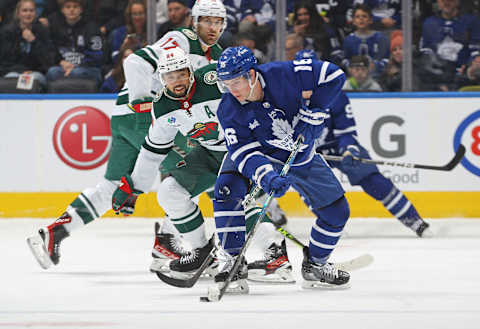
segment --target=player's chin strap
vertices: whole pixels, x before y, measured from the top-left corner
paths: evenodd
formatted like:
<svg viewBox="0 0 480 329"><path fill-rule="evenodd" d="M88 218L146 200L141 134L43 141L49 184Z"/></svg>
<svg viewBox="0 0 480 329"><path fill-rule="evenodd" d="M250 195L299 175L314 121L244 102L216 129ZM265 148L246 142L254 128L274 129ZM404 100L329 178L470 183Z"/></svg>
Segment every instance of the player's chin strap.
<svg viewBox="0 0 480 329"><path fill-rule="evenodd" d="M246 98L247 100L251 99L252 95L253 95L254 89L257 83L258 83L259 78L259 74L256 70L255 73L255 79L252 84L251 80L249 75L248 82L250 89L250 91L247 98Z"/></svg>

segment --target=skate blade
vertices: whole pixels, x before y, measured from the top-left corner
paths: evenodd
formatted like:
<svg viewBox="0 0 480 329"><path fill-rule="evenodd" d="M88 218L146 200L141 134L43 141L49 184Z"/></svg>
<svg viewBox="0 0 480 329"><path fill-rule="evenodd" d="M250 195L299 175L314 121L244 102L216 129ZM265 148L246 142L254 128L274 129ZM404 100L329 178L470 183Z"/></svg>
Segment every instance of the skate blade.
<svg viewBox="0 0 480 329"><path fill-rule="evenodd" d="M351 287L349 283L344 284L342 285L338 285L330 284L325 282L317 281L310 281L304 280L302 283L302 288L305 289L310 289L331 290L346 290L350 288Z"/></svg>
<svg viewBox="0 0 480 329"><path fill-rule="evenodd" d="M433 238L435 235L433 231L430 227L426 228L422 233L422 234L421 238Z"/></svg>
<svg viewBox="0 0 480 329"><path fill-rule="evenodd" d="M39 236L35 236L33 237L27 238L27 243L32 253L36 259L39 264L43 269L47 269L53 265L53 263L50 258L47 251L43 241L41 237Z"/></svg>
<svg viewBox="0 0 480 329"><path fill-rule="evenodd" d="M170 259L160 258L153 258L152 262L150 266L150 272L155 273L155 272L159 272L163 273L170 272L169 263Z"/></svg>
<svg viewBox="0 0 480 329"><path fill-rule="evenodd" d="M216 276L219 272L218 268L218 264L214 265L216 266L211 266L207 267L203 273L202 272L201 278L212 278Z"/></svg>
<svg viewBox="0 0 480 329"><path fill-rule="evenodd" d="M227 294L248 294L249 292L249 287L247 282L245 279L241 279L230 283L226 291L224 292Z"/></svg>
<svg viewBox="0 0 480 329"><path fill-rule="evenodd" d="M274 273L268 274L263 270L248 270L248 279L249 281L265 283L274 284L293 284L296 282L292 275L291 270L281 269L277 269Z"/></svg>

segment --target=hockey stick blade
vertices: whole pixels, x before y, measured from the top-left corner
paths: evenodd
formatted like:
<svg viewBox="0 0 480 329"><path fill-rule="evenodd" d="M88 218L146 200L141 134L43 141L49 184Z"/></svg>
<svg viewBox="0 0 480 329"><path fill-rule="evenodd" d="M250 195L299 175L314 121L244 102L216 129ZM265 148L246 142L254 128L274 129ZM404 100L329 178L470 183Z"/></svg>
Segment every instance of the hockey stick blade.
<svg viewBox="0 0 480 329"><path fill-rule="evenodd" d="M450 171L455 168L458 164L463 159L466 149L464 145L460 144L453 158L446 165L442 166L429 165L425 165L413 163L400 162L377 160L363 158L353 157L353 159L362 163L368 164L383 165L400 167L407 168L424 169L431 170L446 171ZM328 161L342 161L344 157L343 156L327 155L322 155L323 158Z"/></svg>
<svg viewBox="0 0 480 329"><path fill-rule="evenodd" d="M165 283L169 284L169 285L181 288L190 288L194 286L197 282L206 268L209 266L214 257L216 249L214 248L207 257L200 267L191 278L184 279L176 278L171 277L159 271L155 271L155 273L159 279Z"/></svg>
<svg viewBox="0 0 480 329"><path fill-rule="evenodd" d="M373 263L374 259L374 257L370 254L363 254L359 256L347 261L342 262L334 263L337 268L341 270L348 271L354 271L368 266Z"/></svg>

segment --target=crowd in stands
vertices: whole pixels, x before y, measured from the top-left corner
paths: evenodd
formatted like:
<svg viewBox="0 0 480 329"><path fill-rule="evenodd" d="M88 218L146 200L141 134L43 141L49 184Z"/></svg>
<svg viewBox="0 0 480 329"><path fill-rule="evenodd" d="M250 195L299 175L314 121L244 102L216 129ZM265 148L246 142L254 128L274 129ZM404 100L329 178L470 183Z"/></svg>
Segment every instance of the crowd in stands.
<svg viewBox="0 0 480 329"><path fill-rule="evenodd" d="M147 6L144 0L0 0L0 80L14 82L19 91L31 89L42 92L97 92L114 93L120 90L124 82L122 63L127 56L147 44ZM401 28L401 0L350 0L340 1L318 0L287 0L287 32L285 50L286 59L293 59L297 50L312 49L318 58L335 63L343 68L348 76L344 89L351 91L400 91L402 84L403 38ZM412 51L414 68L413 81L415 91L431 91L479 90L480 82L480 0L413 0L413 38ZM242 45L250 47L261 63L275 60L275 0L224 0L228 24L220 40L221 46ZM156 17L158 38L172 29L193 26L190 12L195 0L157 0ZM0 81L0 92L7 90Z"/></svg>

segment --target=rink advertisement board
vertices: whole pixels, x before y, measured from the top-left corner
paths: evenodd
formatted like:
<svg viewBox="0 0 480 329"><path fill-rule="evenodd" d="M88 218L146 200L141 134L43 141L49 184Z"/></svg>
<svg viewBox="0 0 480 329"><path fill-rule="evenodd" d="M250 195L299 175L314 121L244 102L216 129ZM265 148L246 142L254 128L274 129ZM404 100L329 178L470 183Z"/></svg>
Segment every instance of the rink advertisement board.
<svg viewBox="0 0 480 329"><path fill-rule="evenodd" d="M3 160L0 164L0 217L53 217L58 215L79 192L86 188L95 186L103 177L112 141L109 123L109 117L116 99L111 95L0 95L0 102L2 139L0 147ZM373 159L436 165L445 165L453 156L455 150L461 142L467 149L465 157L453 171L446 172L383 166L378 169L408 195L426 217L462 216L471 217L480 217L480 206L476 205L480 195L480 93L416 93L396 94L386 93L382 94L350 94L361 144L368 149ZM379 204L368 197L357 187L350 187L347 177L336 172L337 176L348 193L353 216L389 216ZM153 217L161 215L161 209L156 205L155 196L151 193L138 202L147 204L144 210L140 205L135 215ZM290 192L279 201L289 213L308 214L299 204L294 192ZM201 203L211 214L211 206L208 199L201 197Z"/></svg>

